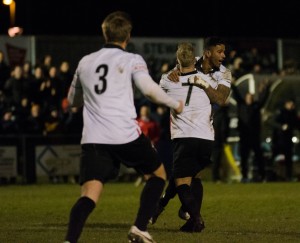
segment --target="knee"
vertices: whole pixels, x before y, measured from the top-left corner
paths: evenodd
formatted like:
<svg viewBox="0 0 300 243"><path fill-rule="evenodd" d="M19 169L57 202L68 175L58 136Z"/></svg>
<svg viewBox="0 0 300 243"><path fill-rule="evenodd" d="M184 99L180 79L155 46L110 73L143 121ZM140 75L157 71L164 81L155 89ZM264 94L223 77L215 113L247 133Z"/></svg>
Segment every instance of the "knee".
<svg viewBox="0 0 300 243"><path fill-rule="evenodd" d="M167 174L163 164L162 164L153 172L154 173L147 178L149 178L153 176L159 177L160 178L166 181L167 177Z"/></svg>

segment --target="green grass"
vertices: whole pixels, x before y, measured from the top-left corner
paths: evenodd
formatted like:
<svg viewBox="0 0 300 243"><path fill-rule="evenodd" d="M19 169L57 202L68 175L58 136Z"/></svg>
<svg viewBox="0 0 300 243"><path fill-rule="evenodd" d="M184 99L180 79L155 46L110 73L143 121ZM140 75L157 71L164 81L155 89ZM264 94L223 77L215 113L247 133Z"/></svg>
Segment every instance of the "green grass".
<svg viewBox="0 0 300 243"><path fill-rule="evenodd" d="M262 242L267 243L300 242L300 183L296 183L228 184L214 184L210 182L204 182L204 200L202 208L202 214L206 224L204 232L192 234L178 232L179 227L185 222L177 217L177 212L180 205L177 197L171 201L166 209L159 218L155 225L149 225L149 231L158 243L217 243L235 243ZM38 243L43 242L62 243L65 235L70 208L78 197L80 189L78 185L68 184L60 184L54 185L43 184L39 185L9 185L0 187L0 243ZM140 194L142 187L134 187L133 183L110 183L105 186L103 195L96 208L91 215L87 222L80 239L79 243L114 243L127 242L127 232L134 221Z"/></svg>

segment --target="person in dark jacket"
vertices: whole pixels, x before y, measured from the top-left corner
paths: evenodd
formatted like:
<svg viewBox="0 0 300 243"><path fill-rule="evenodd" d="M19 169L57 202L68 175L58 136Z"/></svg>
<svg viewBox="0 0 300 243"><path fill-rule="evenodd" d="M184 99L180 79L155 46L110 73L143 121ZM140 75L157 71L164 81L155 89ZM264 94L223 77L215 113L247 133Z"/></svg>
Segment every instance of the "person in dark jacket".
<svg viewBox="0 0 300 243"><path fill-rule="evenodd" d="M292 139L294 135L294 131L297 129L300 129L300 124L296 109L295 108L295 102L292 98L287 98L284 102L283 106L278 110L270 120L269 123L273 129L272 136L272 157L271 161L274 161L276 157L280 154L284 154L285 170L285 180L289 181L293 180L293 160L292 160L294 145Z"/></svg>
<svg viewBox="0 0 300 243"><path fill-rule="evenodd" d="M255 152L254 153L253 168L254 166L253 175L253 181L258 182L264 180L265 174L265 166L261 144L261 110L265 104L270 92L269 86L271 85L267 84L261 94L260 99L254 100L254 95L248 92L243 96L241 95L240 91L236 85L232 85L233 96L237 102L238 129L240 138L239 145L241 161L242 182L248 182L249 166L248 164L250 156L251 151Z"/></svg>
<svg viewBox="0 0 300 243"><path fill-rule="evenodd" d="M215 131L215 135L214 146L212 156L212 180L215 182L219 182L221 181L221 177L220 173L221 165L224 153L224 146L227 142L227 139L229 135L229 125L230 119L228 109L229 111L229 105L227 104L223 106L216 107L215 110L213 118L213 126Z"/></svg>

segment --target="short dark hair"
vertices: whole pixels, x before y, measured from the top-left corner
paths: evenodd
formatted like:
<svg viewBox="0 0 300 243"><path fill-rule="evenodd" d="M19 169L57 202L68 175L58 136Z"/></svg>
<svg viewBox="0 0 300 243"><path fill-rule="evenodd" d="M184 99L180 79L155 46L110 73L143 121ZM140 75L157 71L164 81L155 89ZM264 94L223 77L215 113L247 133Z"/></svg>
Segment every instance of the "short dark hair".
<svg viewBox="0 0 300 243"><path fill-rule="evenodd" d="M132 28L132 24L130 16L125 12L121 11L115 11L108 15L104 20L102 24L102 29L103 35L107 43L108 42L121 42L125 41L129 39Z"/></svg>
<svg viewBox="0 0 300 243"><path fill-rule="evenodd" d="M224 41L222 38L215 36L211 36L213 37L209 37L204 40L204 48L202 49L206 50L210 49L212 47L219 45L226 45L225 39Z"/></svg>

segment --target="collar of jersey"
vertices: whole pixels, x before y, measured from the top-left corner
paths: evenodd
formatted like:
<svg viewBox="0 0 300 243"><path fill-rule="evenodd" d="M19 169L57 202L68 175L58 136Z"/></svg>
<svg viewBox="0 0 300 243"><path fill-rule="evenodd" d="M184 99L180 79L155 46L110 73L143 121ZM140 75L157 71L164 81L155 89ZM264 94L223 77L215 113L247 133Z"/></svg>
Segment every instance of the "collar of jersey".
<svg viewBox="0 0 300 243"><path fill-rule="evenodd" d="M114 44L108 43L110 44L105 44L104 43L103 48L117 48L122 50L124 49L119 46Z"/></svg>
<svg viewBox="0 0 300 243"><path fill-rule="evenodd" d="M203 56L197 61L195 67L196 65L197 70L203 73L204 73L203 68L202 70ZM219 71L221 70L217 67L213 68L207 73L213 73L217 71Z"/></svg>
<svg viewBox="0 0 300 243"><path fill-rule="evenodd" d="M193 74L197 74L198 73L197 70L195 70L190 72L184 73L183 74L181 71L180 76L184 76Z"/></svg>

